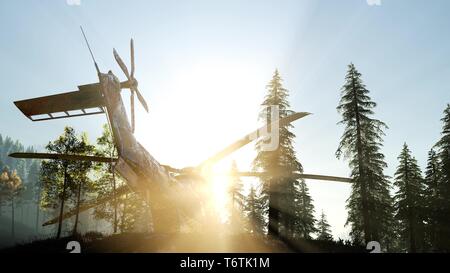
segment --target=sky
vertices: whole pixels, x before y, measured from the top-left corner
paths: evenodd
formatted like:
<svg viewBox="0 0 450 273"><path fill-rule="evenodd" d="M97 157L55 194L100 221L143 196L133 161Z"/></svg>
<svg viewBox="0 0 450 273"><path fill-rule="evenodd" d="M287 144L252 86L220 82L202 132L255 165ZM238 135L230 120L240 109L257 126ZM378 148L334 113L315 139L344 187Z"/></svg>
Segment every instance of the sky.
<svg viewBox="0 0 450 273"><path fill-rule="evenodd" d="M98 81L95 70L79 28L83 26L101 70L105 72L111 69L121 80L126 79L112 56L112 48L116 48L128 66L129 62L129 40L132 36L135 42L136 72L140 90L149 104L150 112L146 113L137 104L136 137L160 163L181 167L195 165L233 141L256 128L258 124L257 115L268 83L275 69L279 71L290 94L291 108L296 111L304 111L314 113L294 123L297 155L306 172L347 177L350 171L347 162L336 159L335 154L343 128L336 123L341 119L336 110L348 63L353 62L362 75L373 100L378 104L375 117L388 124L383 150L388 166L385 174L393 176L402 144L407 143L421 166L425 168L427 153L440 136L442 111L450 100L450 59L446 58L450 44L448 11L450 2L446 0L421 1L417 0L367 0L223 1L51 0L43 1L1 0L0 5L0 77L2 84L0 95L0 132L26 144L41 147L61 133L65 125L73 126L78 132L87 131L92 141L101 133L101 125L107 121L103 115L46 122L31 122L21 114L12 101L76 90L79 85ZM347 238L345 200L349 197L350 185L330 182L307 181L318 215L323 209L332 227L335 238ZM233 158L241 170L247 170L254 156L253 145L249 145L220 163L227 167ZM123 91L123 99L128 106L129 92Z"/></svg>

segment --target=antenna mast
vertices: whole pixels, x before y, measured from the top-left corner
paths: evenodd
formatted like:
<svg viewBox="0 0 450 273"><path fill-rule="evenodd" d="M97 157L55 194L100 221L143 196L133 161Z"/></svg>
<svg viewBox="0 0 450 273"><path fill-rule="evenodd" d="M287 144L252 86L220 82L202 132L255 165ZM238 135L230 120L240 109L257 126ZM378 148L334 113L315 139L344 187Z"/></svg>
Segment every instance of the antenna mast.
<svg viewBox="0 0 450 273"><path fill-rule="evenodd" d="M87 39L84 31L81 25L80 28L84 37L85 40L90 53L96 69L98 74L100 74L100 71L96 62L95 58L91 49L89 43Z"/></svg>
<svg viewBox="0 0 450 273"><path fill-rule="evenodd" d="M101 74L98 66L92 51L91 49L88 41L84 31L81 25L80 24L80 28L82 32L84 38L88 48L93 61L97 72L100 79L100 74ZM113 132L110 120L108 114L106 114L107 119L110 131L111 132ZM107 113L107 107L103 107L104 112Z"/></svg>

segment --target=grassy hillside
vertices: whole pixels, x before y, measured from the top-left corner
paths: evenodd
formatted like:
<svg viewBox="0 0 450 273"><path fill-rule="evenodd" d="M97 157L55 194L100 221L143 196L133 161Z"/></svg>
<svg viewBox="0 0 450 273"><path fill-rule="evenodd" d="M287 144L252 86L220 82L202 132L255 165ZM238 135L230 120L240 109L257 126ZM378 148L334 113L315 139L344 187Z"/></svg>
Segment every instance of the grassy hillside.
<svg viewBox="0 0 450 273"><path fill-rule="evenodd" d="M148 234L136 233L120 234L104 237L97 233L87 233L86 235L77 237L68 237L57 240L52 239L37 241L27 244L18 245L14 247L1 250L0 253L11 252L23 253L26 252L58 252L60 253L69 252L66 248L68 242L74 240L80 242L82 253L148 253L161 252L165 253L174 252L178 253L188 252L209 253L207 252L220 253L271 252L326 252L333 252L337 253L350 252L365 252L365 248L346 245L334 242L311 240L299 240L292 242L289 246L278 240L269 240L264 237L245 235L234 235L222 236L207 234Z"/></svg>

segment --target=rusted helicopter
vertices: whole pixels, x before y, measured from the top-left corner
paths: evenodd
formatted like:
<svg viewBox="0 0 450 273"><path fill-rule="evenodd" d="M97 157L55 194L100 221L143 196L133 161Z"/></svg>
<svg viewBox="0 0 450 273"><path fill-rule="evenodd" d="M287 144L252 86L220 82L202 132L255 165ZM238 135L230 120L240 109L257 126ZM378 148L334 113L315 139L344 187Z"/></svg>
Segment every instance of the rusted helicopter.
<svg viewBox="0 0 450 273"><path fill-rule="evenodd" d="M135 124L134 107L134 100L135 94L144 108L148 113L148 105L138 89L138 82L135 78L134 45L132 38L130 43L131 61L131 74L117 52L113 50L114 57L127 79L121 82L111 71L104 73L100 72L86 38L87 45L95 65L99 82L79 86L77 91L70 92L24 100L14 102L24 115L33 121L43 121L100 114L106 115L118 153L118 158L64 154L40 153L14 153L9 156L16 158L28 158L87 161L113 163L115 169L126 182L126 186L120 187L109 196L86 203L78 209L84 211L109 201L116 197L133 191L139 193L150 204L154 232L167 232L178 228L173 225L179 221L181 215L190 217L203 200L196 190L197 184L206 182L202 175L202 170L216 163L232 153L253 141L258 132L272 125L272 122L245 136L194 167L179 169L160 164L136 139L134 135ZM350 178L298 173L293 173L292 176L298 178L346 182L351 182ZM121 89L129 89L131 93L131 125L128 120L121 94ZM281 126L285 126L310 114L303 112L298 112L275 121ZM58 222L61 216L64 220L74 215L77 211L73 210L48 221L42 225L50 225ZM267 174L257 172L239 172L234 175L259 177Z"/></svg>

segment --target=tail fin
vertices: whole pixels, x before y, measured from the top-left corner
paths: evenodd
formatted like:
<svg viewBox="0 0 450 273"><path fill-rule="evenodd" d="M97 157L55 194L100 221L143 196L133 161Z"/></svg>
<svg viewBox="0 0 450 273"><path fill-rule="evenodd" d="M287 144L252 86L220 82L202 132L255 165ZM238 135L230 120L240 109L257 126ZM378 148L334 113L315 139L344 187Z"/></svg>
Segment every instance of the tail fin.
<svg viewBox="0 0 450 273"><path fill-rule="evenodd" d="M14 102L17 107L21 110L23 114L33 121L39 121L56 119L89 115L104 113L103 107L105 106L104 100L98 84L92 84L79 87L80 91L77 91L42 97L19 101Z"/></svg>

